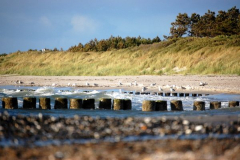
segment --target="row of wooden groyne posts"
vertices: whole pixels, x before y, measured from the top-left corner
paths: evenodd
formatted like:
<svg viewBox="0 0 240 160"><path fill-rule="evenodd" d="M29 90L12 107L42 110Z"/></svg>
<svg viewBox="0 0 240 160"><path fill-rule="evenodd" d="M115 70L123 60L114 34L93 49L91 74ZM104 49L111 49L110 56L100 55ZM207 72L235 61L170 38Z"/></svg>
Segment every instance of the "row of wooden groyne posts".
<svg viewBox="0 0 240 160"><path fill-rule="evenodd" d="M96 109L95 106L95 99L79 99L75 98L69 99L69 108L68 105L68 98L62 98L58 97L60 98L55 98L54 110L55 109ZM99 104L98 109L119 110L131 110L132 108L132 103L130 99L113 99L113 103L112 104L112 99L108 98L102 98L99 100ZM167 111L167 101L163 100L144 100L142 103L142 111ZM18 101L16 97L3 97L2 100L2 107L5 109L18 109ZM25 109L36 109L36 104L37 98L35 97L24 97L23 100L23 104L22 108ZM39 109L51 109L51 99L46 97L40 97L39 100ZM171 101L170 102L171 110L174 111L183 111L183 105L181 100L173 100ZM205 102L203 101L194 101L193 106L193 110L205 110ZM221 108L221 102L219 101L213 101L211 102L210 103L210 109L216 109ZM234 107L239 106L239 101L229 101L229 107Z"/></svg>
<svg viewBox="0 0 240 160"><path fill-rule="evenodd" d="M127 94L142 95L156 95L170 97L170 96L174 96L178 97L176 96L183 97L188 97L192 96L193 97L207 96L211 95L207 93L208 94L194 93L185 93L169 92L138 92L132 91L126 92L126 91L122 93ZM31 89L22 89L18 91L22 92L27 91L33 92L37 90ZM72 92L74 91L66 90L59 90L62 92ZM83 91L83 93L87 93L91 91L86 90L88 91ZM16 91L16 89L8 89L11 90ZM112 93L114 92L113 90Z"/></svg>

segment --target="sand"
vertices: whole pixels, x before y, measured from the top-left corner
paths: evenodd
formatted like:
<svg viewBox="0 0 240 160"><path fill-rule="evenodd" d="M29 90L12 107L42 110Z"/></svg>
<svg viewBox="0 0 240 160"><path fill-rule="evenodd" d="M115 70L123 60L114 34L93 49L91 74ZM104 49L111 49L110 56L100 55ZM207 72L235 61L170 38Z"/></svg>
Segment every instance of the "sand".
<svg viewBox="0 0 240 160"><path fill-rule="evenodd" d="M169 92L170 86L174 86L175 92L204 92L209 93L213 92L228 93L233 93L240 94L240 76L212 76L210 75L206 76L190 75L182 76L184 75L158 76L29 76L7 75L0 75L0 85L12 85L35 86L52 86L53 83L56 86L66 86L75 84L75 88L76 87L87 89L99 89L97 90L106 89L124 89L130 91L141 91L142 87L146 87L148 92L159 92L158 87L160 86L163 90L163 92ZM208 83L205 85L200 87L200 82ZM22 84L16 84L17 80L23 82ZM85 85L89 82L89 86ZM137 85L134 84L136 80ZM156 83L156 84L152 86L150 85Z"/></svg>

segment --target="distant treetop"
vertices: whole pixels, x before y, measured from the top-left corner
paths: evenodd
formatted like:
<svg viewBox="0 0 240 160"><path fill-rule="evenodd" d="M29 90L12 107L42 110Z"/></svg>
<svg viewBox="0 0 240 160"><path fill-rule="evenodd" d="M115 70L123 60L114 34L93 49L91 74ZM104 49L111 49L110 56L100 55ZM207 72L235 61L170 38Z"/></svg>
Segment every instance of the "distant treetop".
<svg viewBox="0 0 240 160"><path fill-rule="evenodd" d="M236 35L240 35L240 14L239 9L235 6L227 11L218 11L218 13L216 16L215 12L208 10L205 14L201 16L196 13L192 13L191 17L186 13L179 13L176 18L175 22L171 22L170 36L164 36L165 39L168 39L182 37L213 37L221 35L226 36ZM78 44L69 48L68 51L75 52L84 51L82 52L93 51L106 51L116 49L122 49L135 46L138 46L142 44L151 44L156 43L162 41L158 36L152 39L148 38L137 37L129 37L123 38L119 36L115 37L111 36L110 38L106 39L99 40L95 39L90 41L84 45L81 43Z"/></svg>
<svg viewBox="0 0 240 160"><path fill-rule="evenodd" d="M149 38L147 39L140 37L140 36L136 38L137 37L128 37L124 38L120 37L121 36L115 37L111 36L111 37L107 39L103 39L99 41L95 38L94 40L90 40L89 42L84 45L81 43L78 44L69 48L68 51L76 52L83 51L87 52L88 51L104 51L116 49L122 49L135 46L138 46L142 44L151 44L156 43L161 41L161 40L158 36L152 39Z"/></svg>
<svg viewBox="0 0 240 160"><path fill-rule="evenodd" d="M227 11L218 11L218 13L216 16L215 12L208 10L208 12L201 16L199 15L200 14L194 13L190 16L187 15L187 13L179 13L175 21L171 23L172 27L170 29L170 37L164 36L166 38L170 38L186 36L197 37L214 37L220 35L228 35L226 36L235 35L240 35L240 13L236 6L230 9L226 12Z"/></svg>

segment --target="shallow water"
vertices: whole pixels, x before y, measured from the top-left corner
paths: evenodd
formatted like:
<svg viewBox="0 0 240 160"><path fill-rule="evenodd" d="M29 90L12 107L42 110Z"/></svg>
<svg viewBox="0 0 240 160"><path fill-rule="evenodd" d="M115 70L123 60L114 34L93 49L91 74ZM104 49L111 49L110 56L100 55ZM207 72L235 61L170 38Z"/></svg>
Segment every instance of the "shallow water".
<svg viewBox="0 0 240 160"><path fill-rule="evenodd" d="M13 86L0 86L0 98L8 96L18 97L18 101L19 109L12 110L8 110L9 114L12 115L22 114L23 115L38 115L40 112L44 115L56 116L67 117L72 117L75 115L82 115L106 117L147 117L170 116L202 116L225 115L233 115L237 116L240 115L240 107L228 108L228 101L240 101L240 94L217 94L207 95L203 94L203 96L195 97L190 96L188 97L168 97L156 95L135 95L135 91L131 91L134 93L129 95L128 91L120 89L102 90L92 90L82 89L67 87L35 87ZM132 103L132 110L122 110L118 111L110 110L89 110L79 109L75 110L65 109L53 109L54 104L54 100L56 97L77 98L94 98L96 108L98 107L100 98L111 98L112 100L118 98L127 99L131 99ZM39 97L50 97L52 110L30 109L22 109L23 97L27 97L29 96L33 96L37 98L37 109L39 105L38 100ZM142 112L141 107L143 100L167 100L168 106L168 111L160 112ZM180 112L172 112L170 108L170 100L181 100L183 103L183 107L184 111ZM193 101L205 101L206 105L206 111L193 111ZM209 110L210 101L221 101L222 108L215 110ZM4 111L1 100L0 101L0 112Z"/></svg>

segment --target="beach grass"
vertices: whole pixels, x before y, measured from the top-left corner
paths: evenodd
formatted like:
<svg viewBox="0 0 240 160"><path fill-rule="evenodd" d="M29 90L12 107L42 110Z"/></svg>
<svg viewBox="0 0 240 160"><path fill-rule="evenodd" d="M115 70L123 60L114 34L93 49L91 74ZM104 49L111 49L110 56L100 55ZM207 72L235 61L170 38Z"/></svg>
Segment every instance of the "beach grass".
<svg viewBox="0 0 240 160"><path fill-rule="evenodd" d="M219 36L214 38L198 38L190 37L174 39L148 45L141 45L137 47L128 48L119 50L115 50L103 52L78 52L56 51L50 51L43 53L39 51L16 52L0 58L0 74L38 75L48 76L92 76L121 75L154 75L189 74L196 74L200 75L213 74L219 75L223 74L232 75L240 75L240 36Z"/></svg>

